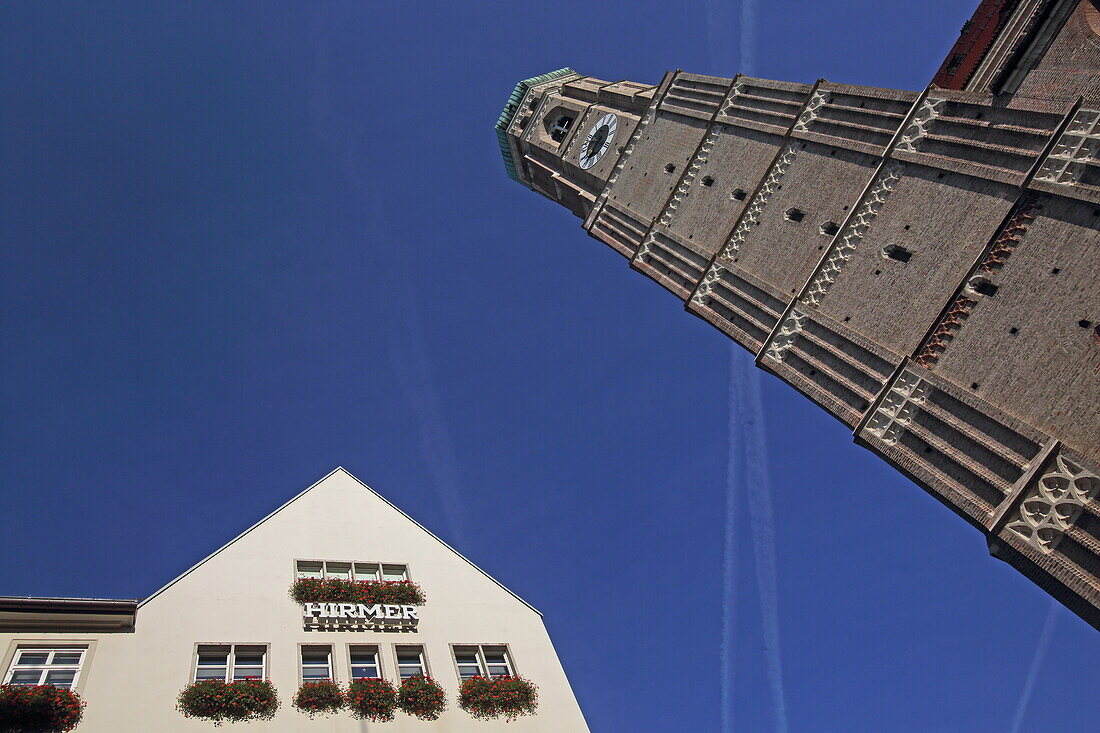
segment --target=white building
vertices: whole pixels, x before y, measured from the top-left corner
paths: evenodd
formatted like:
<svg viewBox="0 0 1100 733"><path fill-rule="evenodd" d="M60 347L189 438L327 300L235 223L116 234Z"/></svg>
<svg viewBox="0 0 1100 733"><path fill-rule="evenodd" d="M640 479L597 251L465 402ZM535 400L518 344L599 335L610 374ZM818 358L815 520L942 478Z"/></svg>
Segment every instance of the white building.
<svg viewBox="0 0 1100 733"><path fill-rule="evenodd" d="M88 703L78 733L183 732L211 729L211 722L185 718L175 707L180 690L199 678L268 677L277 689L281 705L273 720L229 724L256 731L325 731L464 732L497 730L570 733L589 730L547 634L540 613L343 469L339 468L141 602L76 599L0 598L0 651L4 682L69 684ZM392 722L355 721L347 711L311 719L290 704L303 679L330 677L343 684L352 679L378 675L396 684L420 670L433 677L446 691L447 709L437 721L424 721L398 711ZM406 577L423 588L427 602L413 609L389 608L391 620L310 618L287 594L296 577L322 574L357 579ZM475 719L456 704L461 677L507 671L536 683L539 689L538 713L512 721ZM385 616L386 609L369 609L372 614Z"/></svg>

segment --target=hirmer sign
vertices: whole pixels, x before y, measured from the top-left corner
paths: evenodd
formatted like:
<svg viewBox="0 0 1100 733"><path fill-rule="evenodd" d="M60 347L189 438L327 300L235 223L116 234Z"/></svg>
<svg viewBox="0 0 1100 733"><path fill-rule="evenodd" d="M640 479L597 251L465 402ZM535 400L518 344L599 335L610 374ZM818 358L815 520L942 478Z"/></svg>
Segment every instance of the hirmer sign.
<svg viewBox="0 0 1100 733"><path fill-rule="evenodd" d="M303 608L303 616L306 623L324 620L357 620L364 623L393 623L416 624L419 620L418 610L414 605L334 603L304 603Z"/></svg>

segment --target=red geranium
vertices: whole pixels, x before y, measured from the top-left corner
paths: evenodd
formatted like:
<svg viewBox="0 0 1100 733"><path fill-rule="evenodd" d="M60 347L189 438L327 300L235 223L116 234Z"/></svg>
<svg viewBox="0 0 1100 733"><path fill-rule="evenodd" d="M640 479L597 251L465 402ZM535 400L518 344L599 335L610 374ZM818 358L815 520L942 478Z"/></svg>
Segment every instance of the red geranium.
<svg viewBox="0 0 1100 733"><path fill-rule="evenodd" d="M303 682L293 700L292 705L312 718L316 715L334 713L339 711L345 705L345 693L336 682L329 680Z"/></svg>
<svg viewBox="0 0 1100 733"><path fill-rule="evenodd" d="M523 678L514 676L498 676L489 678L475 676L463 680L459 693L458 706L474 717L481 719L505 718L511 720L523 715L532 715L536 712L538 701L538 692L535 684Z"/></svg>
<svg viewBox="0 0 1100 733"><path fill-rule="evenodd" d="M73 730L81 720L85 703L76 693L68 689L49 685L27 686L26 685L0 685L0 731L16 731L30 733L57 733Z"/></svg>
<svg viewBox="0 0 1100 733"><path fill-rule="evenodd" d="M346 696L348 708L351 712L353 717L378 722L392 721L397 703L397 691L391 683L384 679L378 678L363 678L353 681L350 685Z"/></svg>
<svg viewBox="0 0 1100 733"><path fill-rule="evenodd" d="M445 693L439 684L429 677L421 675L418 675L405 679L398 690L397 697L397 705L403 712L424 720L437 720L446 706Z"/></svg>
<svg viewBox="0 0 1100 733"><path fill-rule="evenodd" d="M227 683L221 680L205 680L196 682L184 688L178 697L177 708L185 717L194 717L213 721L216 726L226 721L235 722L251 720L268 720L273 718L279 706L276 690L269 680L245 679Z"/></svg>
<svg viewBox="0 0 1100 733"><path fill-rule="evenodd" d="M336 578L298 578L292 584L289 595L296 603L347 603L366 604L423 605L426 599L423 591L418 584L406 580L396 581L359 581Z"/></svg>

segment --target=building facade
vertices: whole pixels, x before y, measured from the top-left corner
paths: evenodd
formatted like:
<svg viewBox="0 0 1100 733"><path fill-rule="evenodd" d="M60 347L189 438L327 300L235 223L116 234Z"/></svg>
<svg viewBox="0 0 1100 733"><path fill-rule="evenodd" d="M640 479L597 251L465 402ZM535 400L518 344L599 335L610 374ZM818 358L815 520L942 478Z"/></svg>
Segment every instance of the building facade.
<svg viewBox="0 0 1100 733"><path fill-rule="evenodd" d="M859 444L875 452L985 534L991 554L1010 563L1091 624L1100 628L1100 107L1100 13L1094 0L984 0L930 86L918 93L819 81L812 84L670 72L656 85L605 81L564 69L522 81L515 88L496 126L509 176L576 213L588 233L623 256L631 268L665 288L690 312L755 354L757 365L781 378L844 423Z"/></svg>
<svg viewBox="0 0 1100 733"><path fill-rule="evenodd" d="M109 601L62 599L0 599L0 651L5 683L58 685L76 690L88 704L77 730L98 733L198 731L211 728L211 722L185 718L175 707L180 691L197 680L270 679L282 702L273 720L248 723L249 730L350 732L369 730L463 732L499 730L557 733L589 730L539 614L530 606L343 469L339 468L143 601ZM381 677L393 683L417 674L427 674L444 689L448 707L436 721L426 721L398 712L393 722L375 723L353 719L346 711L312 719L289 704L303 681L331 679L344 684L353 679ZM287 595L298 578L413 581L427 596L422 605L385 606L366 615L327 604L298 604ZM472 676L517 675L538 685L537 713L514 720L477 720L456 705L460 680Z"/></svg>

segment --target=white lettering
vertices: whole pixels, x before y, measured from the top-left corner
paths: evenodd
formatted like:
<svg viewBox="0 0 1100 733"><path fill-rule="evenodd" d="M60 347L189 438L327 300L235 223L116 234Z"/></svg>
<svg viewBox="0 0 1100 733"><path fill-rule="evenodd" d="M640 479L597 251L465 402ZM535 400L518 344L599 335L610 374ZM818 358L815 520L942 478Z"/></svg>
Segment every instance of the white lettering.
<svg viewBox="0 0 1100 733"><path fill-rule="evenodd" d="M402 618L401 607L394 605L385 605L384 607L386 619L398 619Z"/></svg>
<svg viewBox="0 0 1100 733"><path fill-rule="evenodd" d="M419 620L418 612L415 606L409 605L402 606L403 614L403 619L410 619Z"/></svg>
<svg viewBox="0 0 1100 733"><path fill-rule="evenodd" d="M303 615L306 617L327 617L325 604L317 603L305 603L303 610Z"/></svg>

